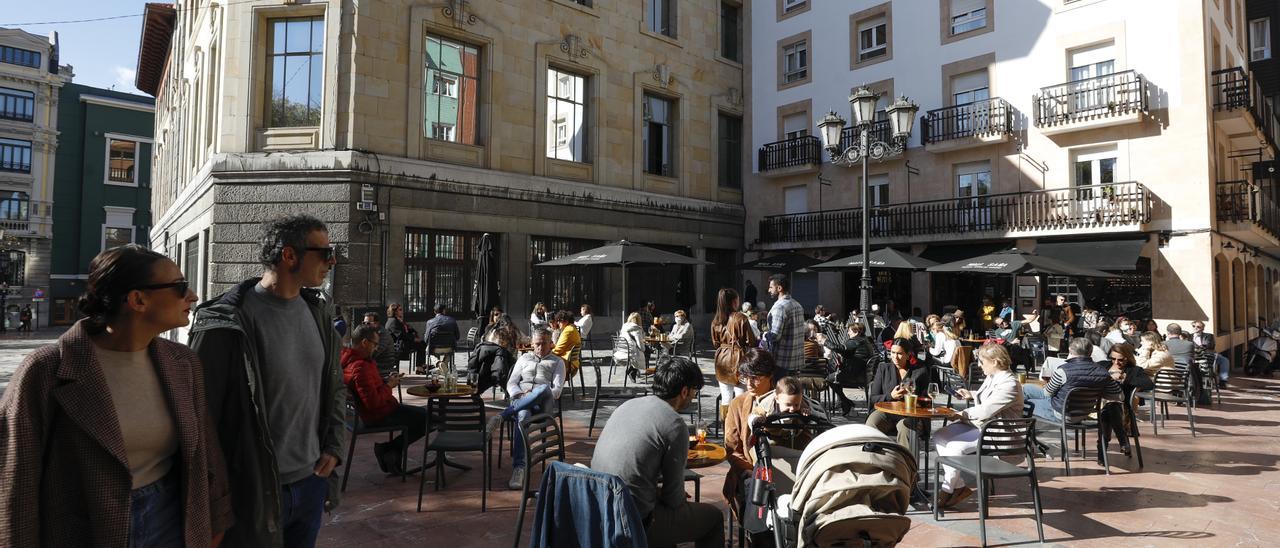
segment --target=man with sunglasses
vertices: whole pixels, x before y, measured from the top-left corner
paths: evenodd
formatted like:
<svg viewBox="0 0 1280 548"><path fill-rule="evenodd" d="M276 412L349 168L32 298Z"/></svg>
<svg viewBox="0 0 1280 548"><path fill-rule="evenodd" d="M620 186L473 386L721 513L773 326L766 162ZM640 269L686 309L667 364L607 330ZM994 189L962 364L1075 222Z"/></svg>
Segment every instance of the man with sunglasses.
<svg viewBox="0 0 1280 548"><path fill-rule="evenodd" d="M332 327L331 302L318 289L336 262L325 223L307 215L280 217L265 224L258 258L265 269L261 278L250 278L197 308L190 343L204 365L210 415L217 428L229 469L236 518L234 527L226 533L225 546L314 546L325 510L338 505L338 476L332 473L339 462L345 440L344 416L347 393L339 363L340 340Z"/></svg>

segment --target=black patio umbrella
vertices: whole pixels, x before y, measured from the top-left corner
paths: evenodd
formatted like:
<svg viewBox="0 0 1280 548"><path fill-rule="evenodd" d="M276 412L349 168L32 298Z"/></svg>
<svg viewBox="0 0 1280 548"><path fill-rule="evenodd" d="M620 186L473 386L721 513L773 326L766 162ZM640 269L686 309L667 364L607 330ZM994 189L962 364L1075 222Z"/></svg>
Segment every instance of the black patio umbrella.
<svg viewBox="0 0 1280 548"><path fill-rule="evenodd" d="M622 289L623 311L624 319L627 312L626 301L627 267L631 265L703 265L711 263L703 260L633 243L626 240L621 240L615 243L571 254L538 264L535 266L569 266L574 265L593 266L618 266L622 268L623 285Z"/></svg>
<svg viewBox="0 0 1280 548"><path fill-rule="evenodd" d="M966 259L927 267L928 272L976 273L1016 275L1021 274L1037 274L1073 277L1089 277L1112 278L1117 276L1107 272L1075 265L1055 259L1036 255L1015 248L1010 250L1000 251Z"/></svg>
<svg viewBox="0 0 1280 548"><path fill-rule="evenodd" d="M922 270L939 264L934 261L891 248L884 248L870 252L870 267L877 268L913 270ZM860 270L863 264L862 254L845 257L814 265L809 268L816 270Z"/></svg>
<svg viewBox="0 0 1280 548"><path fill-rule="evenodd" d="M475 275L471 305L471 311L475 314L481 329L485 328L489 318L489 311L500 303L500 291L498 283L499 268L497 262L497 254L491 233L484 233L477 244L476 255L478 262Z"/></svg>
<svg viewBox="0 0 1280 548"><path fill-rule="evenodd" d="M761 258L734 266L738 270L758 270L774 272L789 273L810 267L823 261L795 252L788 252L780 254Z"/></svg>

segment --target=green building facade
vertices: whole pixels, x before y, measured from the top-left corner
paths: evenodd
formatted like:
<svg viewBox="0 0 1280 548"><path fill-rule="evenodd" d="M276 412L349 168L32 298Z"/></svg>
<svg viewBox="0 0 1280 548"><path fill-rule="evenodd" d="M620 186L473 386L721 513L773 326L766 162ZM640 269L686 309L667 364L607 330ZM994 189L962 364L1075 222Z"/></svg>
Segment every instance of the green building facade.
<svg viewBox="0 0 1280 548"><path fill-rule="evenodd" d="M154 120L154 98L69 83L61 89L53 207L53 247L50 289L50 322L58 326L73 323L78 317L75 300L83 291L89 265L93 257L105 249L128 243L148 244L151 224L150 174Z"/></svg>

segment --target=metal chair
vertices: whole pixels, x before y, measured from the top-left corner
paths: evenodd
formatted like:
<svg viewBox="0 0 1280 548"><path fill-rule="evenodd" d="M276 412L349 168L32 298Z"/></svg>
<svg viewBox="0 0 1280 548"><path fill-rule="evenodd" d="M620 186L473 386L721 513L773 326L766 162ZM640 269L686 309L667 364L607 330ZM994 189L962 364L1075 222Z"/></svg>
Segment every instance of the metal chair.
<svg viewBox="0 0 1280 548"><path fill-rule="evenodd" d="M589 424L588 435L589 439L592 435L601 399L623 401L650 394L648 389L639 387L604 388L601 381L600 360L590 360L591 367L596 371L596 388L592 403L592 410ZM609 360L614 361L610 356Z"/></svg>
<svg viewBox="0 0 1280 548"><path fill-rule="evenodd" d="M424 444L423 455L424 467L429 453L435 452L436 491L444 484L445 454L452 452L480 452L482 456L482 512L487 511L487 495L491 482L489 455L492 434L489 430L485 420L486 408L482 400L477 395L470 398L443 398L431 400L432 411L429 416L430 421L437 430L436 435L428 443ZM426 475L425 470L420 476L420 481L417 511L422 512L422 502L425 490Z"/></svg>
<svg viewBox="0 0 1280 548"><path fill-rule="evenodd" d="M1067 447L1067 430L1073 430L1076 448L1081 451L1081 458L1087 458L1087 444L1083 434L1089 429L1099 429L1098 436L1103 436L1101 420L1090 418L1090 414L1098 412L1103 392L1102 388L1088 388L1080 387L1072 389L1066 393L1062 415L1056 422L1041 418L1046 424L1057 426L1060 431L1060 457L1064 464L1065 473L1068 477L1070 473L1070 452ZM1109 474L1109 463L1106 450L1101 452L1107 476Z"/></svg>
<svg viewBox="0 0 1280 548"><path fill-rule="evenodd" d="M350 471L358 436L363 435L386 432L388 436L388 441L393 440L396 433L406 436L408 427L403 425L367 426L360 417L353 399L349 397L346 403L346 410L349 418L346 425L347 429L351 432L347 458L344 464L343 478L340 492L345 492L347 483L350 478ZM400 465L402 482L406 481L407 475L405 471L407 463L407 453L408 443L401 448Z"/></svg>
<svg viewBox="0 0 1280 548"><path fill-rule="evenodd" d="M953 394L957 394L959 389L968 389L966 382L953 368L946 366L936 366L937 377L942 384L943 391L947 392L947 407L952 407L952 402Z"/></svg>
<svg viewBox="0 0 1280 548"><path fill-rule="evenodd" d="M564 439L560 428L551 415L543 413L531 416L520 424L526 457L526 466L522 484L522 490L513 546L513 548L519 548L528 500L538 498L538 490L530 491L530 473L535 465L540 465L545 471L546 463L553 458L563 462L565 458Z"/></svg>
<svg viewBox="0 0 1280 548"><path fill-rule="evenodd" d="M995 479L1027 477L1031 488L1038 533L1040 542L1044 542L1041 504L1032 443L1032 434L1035 429L1036 418L1017 419L993 419L982 426L977 455L940 456L934 469L935 473L934 485L940 485L943 464L976 476L979 508L980 534L982 546L986 546L985 520L988 516L988 482ZM1026 468L1001 460L1000 456L1023 456L1028 464ZM940 521L943 513L937 498L939 489L935 489L933 495L934 519Z"/></svg>
<svg viewBox="0 0 1280 548"><path fill-rule="evenodd" d="M573 393L574 392L575 378L579 379L578 383L581 394L584 399L586 398L586 389L585 382L580 381L583 377L583 372L581 354L582 346L580 344L572 347L569 352L567 361L565 359L566 370L572 362L577 361L579 364L579 369L576 373L575 377L571 377L566 380L566 385L568 389L571 400L576 400Z"/></svg>
<svg viewBox="0 0 1280 548"><path fill-rule="evenodd" d="M615 334L611 336L612 348L612 358L610 364L609 381L612 381L613 372L618 360L617 356L621 355L624 356L625 365L629 365L631 361L631 346L624 337Z"/></svg>
<svg viewBox="0 0 1280 548"><path fill-rule="evenodd" d="M1162 425L1167 417L1169 402L1182 403L1186 410L1190 427L1193 437L1195 436L1194 408L1195 400L1189 386L1189 376L1187 370L1176 368L1159 369L1154 380L1155 388L1150 391L1139 392L1134 395L1144 399L1148 402L1149 413L1153 429L1153 436L1158 434L1157 420ZM1157 416L1157 401L1159 405L1160 412Z"/></svg>

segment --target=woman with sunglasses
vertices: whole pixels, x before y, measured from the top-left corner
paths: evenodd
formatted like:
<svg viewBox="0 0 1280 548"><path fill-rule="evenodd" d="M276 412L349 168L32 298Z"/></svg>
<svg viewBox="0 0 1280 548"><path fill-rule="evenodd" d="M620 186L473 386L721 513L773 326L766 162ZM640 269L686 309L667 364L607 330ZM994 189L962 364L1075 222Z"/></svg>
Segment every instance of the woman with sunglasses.
<svg viewBox="0 0 1280 548"><path fill-rule="evenodd" d="M191 305L197 300L176 264L163 255L132 244L107 250L93 259L79 309L85 316L55 342L30 354L16 372L0 403L0 546L88 545L113 547L217 545L233 520L222 455L208 417L201 366L193 350L157 335L188 324Z"/></svg>

